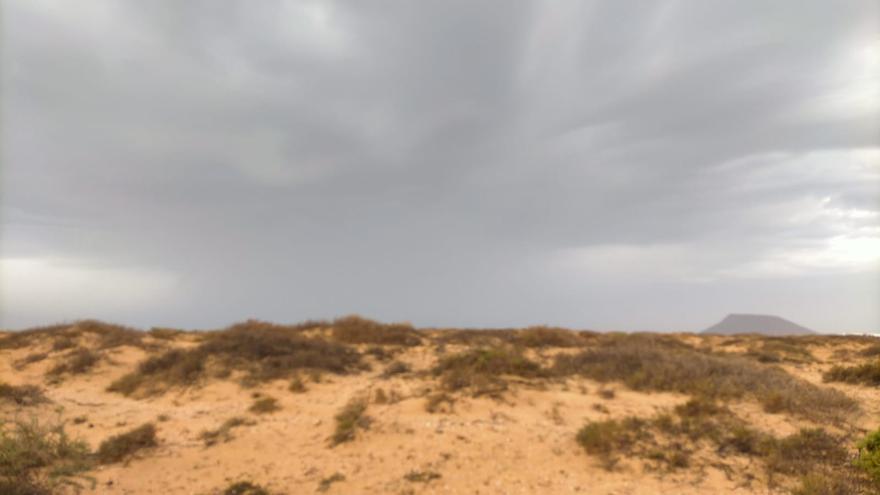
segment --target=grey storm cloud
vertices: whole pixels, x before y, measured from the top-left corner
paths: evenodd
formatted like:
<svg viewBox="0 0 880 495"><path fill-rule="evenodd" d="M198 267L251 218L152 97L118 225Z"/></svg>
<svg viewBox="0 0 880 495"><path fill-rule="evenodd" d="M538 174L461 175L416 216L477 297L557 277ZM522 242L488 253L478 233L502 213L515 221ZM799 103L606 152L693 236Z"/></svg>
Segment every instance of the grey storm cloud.
<svg viewBox="0 0 880 495"><path fill-rule="evenodd" d="M595 328L697 330L732 312L771 312L822 330L880 331L880 27L880 8L875 1L675 2L244 2L180 2L8 0L2 3L0 98L2 117L2 250L0 254L0 325L17 327L92 316L139 325L217 326L250 316L286 322L351 313L428 325L500 326L546 323Z"/></svg>

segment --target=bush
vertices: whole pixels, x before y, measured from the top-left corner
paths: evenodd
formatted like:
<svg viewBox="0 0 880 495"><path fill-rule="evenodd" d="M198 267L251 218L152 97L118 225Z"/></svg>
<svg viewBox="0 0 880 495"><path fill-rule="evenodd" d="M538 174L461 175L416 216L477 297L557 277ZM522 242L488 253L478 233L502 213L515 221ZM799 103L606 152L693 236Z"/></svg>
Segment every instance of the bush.
<svg viewBox="0 0 880 495"><path fill-rule="evenodd" d="M214 430L208 430L204 431L200 434L200 438L204 441L206 447L209 447L221 442L227 442L232 439L231 430L240 426L255 424L253 422L242 417L232 417L224 422L220 427Z"/></svg>
<svg viewBox="0 0 880 495"><path fill-rule="evenodd" d="M100 445L96 453L97 460L102 464L106 464L120 462L129 458L138 451L145 449L154 447L158 444L156 437L156 427L151 423L147 423L120 435L113 436L103 441Z"/></svg>
<svg viewBox="0 0 880 495"><path fill-rule="evenodd" d="M859 455L855 462L855 465L865 471L874 482L880 485L880 428L871 433L858 444Z"/></svg>
<svg viewBox="0 0 880 495"><path fill-rule="evenodd" d="M389 378L392 376L407 373L411 370L409 365L403 362L399 361L394 361L387 366L383 371L381 375L382 378Z"/></svg>
<svg viewBox="0 0 880 495"><path fill-rule="evenodd" d="M571 330L556 327L538 326L533 326L517 331L513 340L515 344L531 348L557 347L561 348L576 347L584 346L595 334L583 332L575 332Z"/></svg>
<svg viewBox="0 0 880 495"><path fill-rule="evenodd" d="M765 462L769 471L790 475L805 475L816 469L817 465L844 465L848 458L847 451L841 445L840 439L828 434L823 428L805 428L796 433L780 439L767 443L765 447Z"/></svg>
<svg viewBox="0 0 880 495"><path fill-rule="evenodd" d="M366 398L356 398L347 403L335 417L336 424L336 428L331 440L331 447L354 439L357 428L368 428L370 420L365 414L368 406Z"/></svg>
<svg viewBox="0 0 880 495"><path fill-rule="evenodd" d="M78 348L73 351L64 357L64 359L49 370L48 374L55 377L65 374L82 374L87 372L94 368L101 359L101 355L97 352L90 349L82 348Z"/></svg>
<svg viewBox="0 0 880 495"><path fill-rule="evenodd" d="M19 421L11 425L0 423L0 493L12 495L50 495L63 485L79 487L79 481L86 479L79 474L91 468L88 447L84 442L70 439L61 425L51 427L39 424L35 419L27 422Z"/></svg>
<svg viewBox="0 0 880 495"><path fill-rule="evenodd" d="M832 367L828 372L823 375L823 379L827 382L842 382L854 384L862 384L870 386L880 386L880 359L874 362L850 367L838 366Z"/></svg>
<svg viewBox="0 0 880 495"><path fill-rule="evenodd" d="M407 473L404 477L405 481L414 482L427 483L435 479L439 479L443 476L441 474L434 471L422 471L412 470Z"/></svg>
<svg viewBox="0 0 880 495"><path fill-rule="evenodd" d="M649 390L672 391L711 398L723 399L751 397L772 410L783 411L813 419L836 418L857 408L857 403L839 391L817 386L792 376L780 368L761 365L742 357L704 353L662 337L639 334L607 337L600 346L574 355L558 355L553 369L557 375L579 374L603 382L620 381L635 390Z"/></svg>
<svg viewBox="0 0 880 495"><path fill-rule="evenodd" d="M270 397L263 397L255 400L253 404L250 406L249 411L256 414L266 414L275 412L282 409L276 398Z"/></svg>
<svg viewBox="0 0 880 495"><path fill-rule="evenodd" d="M418 332L411 325L402 323L390 324L382 324L356 315L352 315L334 320L332 324L334 339L344 343L353 344L369 344L415 346L420 344L422 339Z"/></svg>
<svg viewBox="0 0 880 495"><path fill-rule="evenodd" d="M613 420L594 422L589 422L579 430L576 436L577 443L589 454L597 456L601 459L606 469L610 469L617 463L616 452L621 451L628 451L638 439L644 436L643 428L645 424L642 420L634 417L628 417L621 421Z"/></svg>
<svg viewBox="0 0 880 495"><path fill-rule="evenodd" d="M31 406L43 403L49 402L39 387L32 385L25 385L15 386L4 383L0 383L0 399L14 403L19 406Z"/></svg>
<svg viewBox="0 0 880 495"><path fill-rule="evenodd" d="M333 483L344 481L347 478L341 473L337 472L332 475L324 478L320 481L317 490L319 492L324 492L328 490Z"/></svg>
<svg viewBox="0 0 880 495"><path fill-rule="evenodd" d="M261 486L248 481L239 481L230 485L223 491L223 495L271 495L268 490Z"/></svg>
<svg viewBox="0 0 880 495"><path fill-rule="evenodd" d="M108 390L129 395L147 385L151 386L151 392L160 391L162 386L189 386L198 382L212 365L227 373L232 369L239 369L245 372L245 381L249 383L267 381L295 376L300 369L321 370L344 374L361 366L360 355L352 349L339 344L304 337L297 328L251 323L233 326L226 330L207 335L198 347L186 350L176 349L144 360L135 372L126 375L110 385Z"/></svg>
<svg viewBox="0 0 880 495"><path fill-rule="evenodd" d="M433 371L435 375L440 376L442 385L448 390L457 390L469 388L473 391L474 395L490 394L505 390L507 384L500 378L505 375L519 376L528 378L541 377L547 375L538 364L528 359L517 351L502 347L473 349L443 358L435 367Z"/></svg>

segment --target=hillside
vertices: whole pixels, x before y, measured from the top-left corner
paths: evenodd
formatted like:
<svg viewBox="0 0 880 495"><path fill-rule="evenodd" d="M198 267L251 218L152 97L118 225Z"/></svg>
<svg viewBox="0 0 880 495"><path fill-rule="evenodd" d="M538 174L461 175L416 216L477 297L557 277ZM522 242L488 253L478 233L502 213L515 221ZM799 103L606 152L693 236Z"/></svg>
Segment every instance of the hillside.
<svg viewBox="0 0 880 495"><path fill-rule="evenodd" d="M785 337L589 333L542 327L496 330L424 329L352 318L284 326L253 320L209 333L159 328L146 332L90 320L0 336L0 416L6 421L0 446L36 462L15 464L15 457L0 457L0 493L76 493L61 480L78 482L83 493L252 495L314 493L418 494L587 493L592 494L873 493L869 473L851 464L859 441L878 427L880 388L869 380L880 350L876 340L864 337ZM42 435L49 443L31 442Z"/></svg>

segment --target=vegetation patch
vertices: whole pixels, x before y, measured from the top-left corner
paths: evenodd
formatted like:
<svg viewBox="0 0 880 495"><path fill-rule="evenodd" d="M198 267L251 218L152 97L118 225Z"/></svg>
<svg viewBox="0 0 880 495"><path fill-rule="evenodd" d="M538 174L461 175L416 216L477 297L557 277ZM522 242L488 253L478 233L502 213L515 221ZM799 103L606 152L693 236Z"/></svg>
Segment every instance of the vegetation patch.
<svg viewBox="0 0 880 495"><path fill-rule="evenodd" d="M853 384L862 384L870 386L880 386L880 359L873 362L854 366L835 366L823 375L823 379L827 382L843 382Z"/></svg>
<svg viewBox="0 0 880 495"><path fill-rule="evenodd" d="M407 373L411 371L410 365L400 361L393 361L382 371L381 377L386 379L396 375Z"/></svg>
<svg viewBox="0 0 880 495"><path fill-rule="evenodd" d="M101 354L93 350L84 348L77 348L66 355L54 366L48 372L48 376L58 377L65 374L83 374L93 369L101 361Z"/></svg>
<svg viewBox="0 0 880 495"><path fill-rule="evenodd" d="M365 398L355 398L347 403L335 416L336 427L331 439L331 446L335 446L342 443L354 440L357 429L365 429L369 428L371 420L365 413L369 404Z"/></svg>
<svg viewBox="0 0 880 495"><path fill-rule="evenodd" d="M577 332L563 328L543 326L533 326L517 331L511 340L517 345L530 348L536 348L555 347L559 348L580 347L585 345L590 342L595 338L595 334L590 332Z"/></svg>
<svg viewBox="0 0 880 495"><path fill-rule="evenodd" d="M233 417L228 419L216 429L203 431L200 435L200 439L204 442L205 446L208 447L221 443L229 442L233 437L231 432L235 428L242 426L247 426L255 424L254 422L242 417Z"/></svg>
<svg viewBox="0 0 880 495"><path fill-rule="evenodd" d="M715 399L752 398L763 404L768 411L789 413L812 419L836 418L857 408L857 403L841 392L818 386L792 376L780 368L758 364L751 360L739 356L701 352L683 344L677 344L661 337L636 334L606 340L599 346L574 355L558 355L553 370L559 375L579 374L602 382L619 381L635 390L649 390L672 391Z"/></svg>
<svg viewBox="0 0 880 495"><path fill-rule="evenodd" d="M265 397L257 398L249 408L249 411L256 414L266 414L275 412L281 410L281 407L276 398L267 396Z"/></svg>
<svg viewBox="0 0 880 495"><path fill-rule="evenodd" d="M29 421L20 421L0 424L0 493L14 495L50 495L65 487L80 488L81 482L89 480L81 474L92 467L88 446L84 442L71 439L66 433L62 425L54 426L42 425L34 419Z"/></svg>
<svg viewBox="0 0 880 495"><path fill-rule="evenodd" d="M439 479L443 476L441 474L434 471L426 470L425 471L419 470L413 470L404 475L404 480L411 482L427 483L435 479Z"/></svg>
<svg viewBox="0 0 880 495"><path fill-rule="evenodd" d="M470 349L469 350L442 358L433 371L435 375L440 377L442 386L446 389L452 391L468 389L476 396L481 395L494 395L504 390L508 387L502 376L517 376L527 378L534 378L547 376L539 364L530 360L517 350L504 347Z"/></svg>
<svg viewBox="0 0 880 495"><path fill-rule="evenodd" d="M19 406L32 406L49 402L40 388L33 385L21 385L17 386L4 383L0 383L0 400L11 402Z"/></svg>
<svg viewBox="0 0 880 495"><path fill-rule="evenodd" d="M349 344L365 344L415 346L421 343L422 337L412 325L404 323L384 324L355 315L337 319L332 322L332 335L335 340Z"/></svg>
<svg viewBox="0 0 880 495"><path fill-rule="evenodd" d="M152 423L147 423L125 433L113 436L103 441L95 454L95 456L99 463L104 464L116 463L128 459L139 451L157 446L156 429Z"/></svg>
<svg viewBox="0 0 880 495"><path fill-rule="evenodd" d="M239 481L231 484L221 493L224 495L270 495L270 492L265 488L259 485L249 481Z"/></svg>
<svg viewBox="0 0 880 495"><path fill-rule="evenodd" d="M334 483L343 481L347 478L341 473L337 472L324 478L320 481L318 486L317 491L322 492L326 492Z"/></svg>
<svg viewBox="0 0 880 495"><path fill-rule="evenodd" d="M196 384L212 369L217 373L228 374L232 369L244 371L244 382L250 384L295 376L302 369L340 373L350 372L361 367L361 357L355 350L339 344L305 337L300 329L295 327L265 326L251 323L208 334L200 345L192 349L173 349L157 356L149 357L139 365L136 371L124 376L109 386L109 390L127 395L145 387L150 392L157 392L171 386L190 386Z"/></svg>
<svg viewBox="0 0 880 495"><path fill-rule="evenodd" d="M857 445L859 452L855 465L863 470L877 485L880 489L880 427L872 432Z"/></svg>

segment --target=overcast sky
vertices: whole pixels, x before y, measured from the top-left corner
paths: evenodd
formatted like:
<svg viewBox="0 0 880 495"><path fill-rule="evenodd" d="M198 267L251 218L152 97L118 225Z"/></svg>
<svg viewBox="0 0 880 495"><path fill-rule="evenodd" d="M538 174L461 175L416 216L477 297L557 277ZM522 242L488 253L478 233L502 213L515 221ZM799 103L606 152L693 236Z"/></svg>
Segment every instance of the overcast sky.
<svg viewBox="0 0 880 495"><path fill-rule="evenodd" d="M416 2L2 0L0 101L2 112L2 235L0 247L0 326L12 328L90 317L142 326L214 327L251 317L286 322L353 314L420 325L515 326L542 323L597 329L701 330L733 312L775 314L820 331L880 331L880 4L875 1L792 1Z"/></svg>

